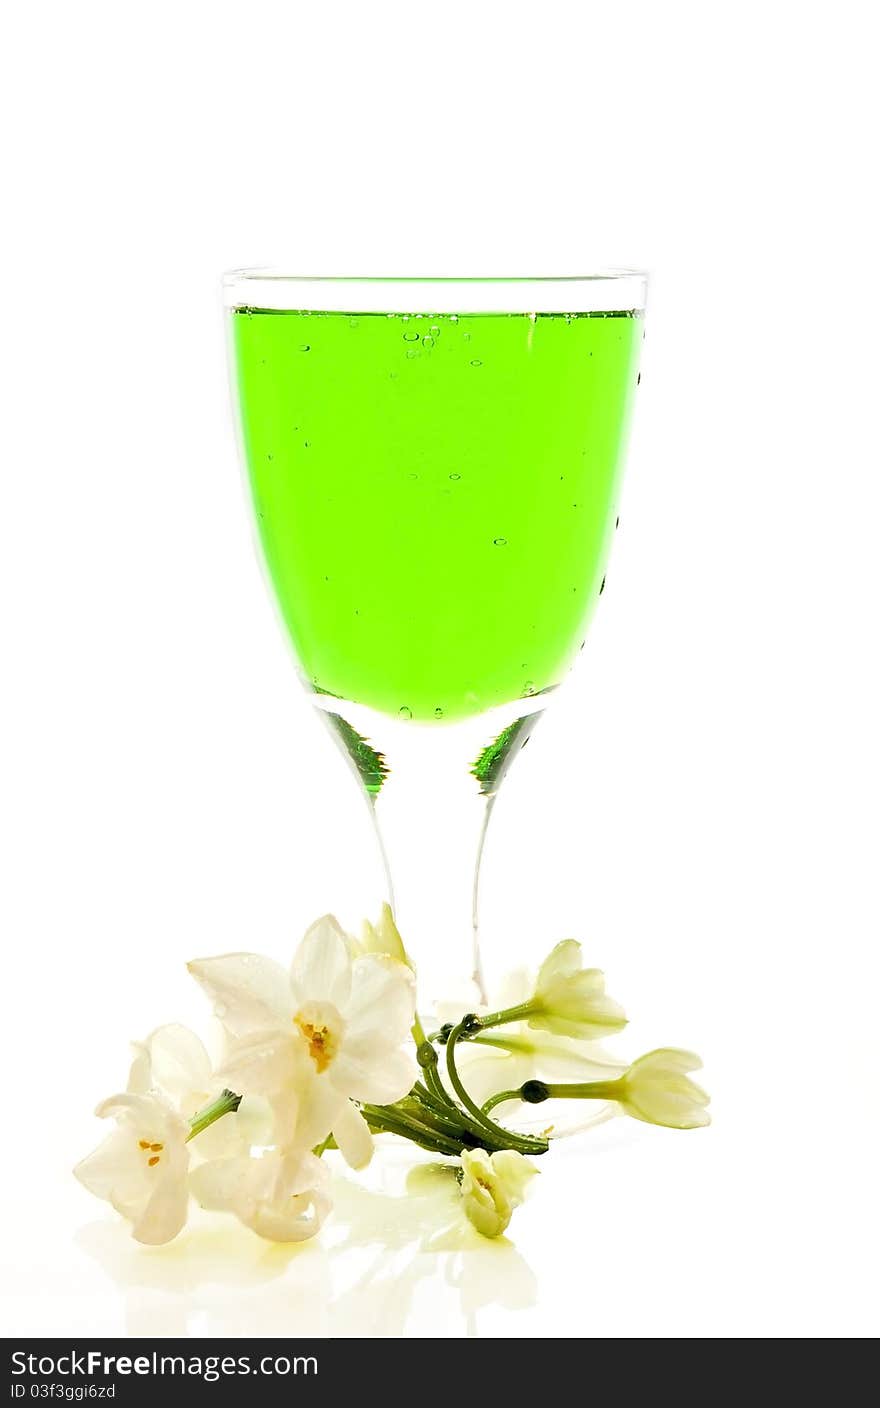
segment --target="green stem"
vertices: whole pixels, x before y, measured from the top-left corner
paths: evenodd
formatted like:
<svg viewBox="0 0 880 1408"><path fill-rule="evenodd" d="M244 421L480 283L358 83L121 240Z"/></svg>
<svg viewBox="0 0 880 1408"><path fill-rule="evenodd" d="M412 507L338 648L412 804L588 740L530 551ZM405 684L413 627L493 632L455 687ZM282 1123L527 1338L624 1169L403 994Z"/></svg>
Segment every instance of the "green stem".
<svg viewBox="0 0 880 1408"><path fill-rule="evenodd" d="M620 1100L620 1091L622 1083L622 1077L614 1080L585 1083L546 1084L547 1098L563 1098L598 1099L616 1101Z"/></svg>
<svg viewBox="0 0 880 1408"><path fill-rule="evenodd" d="M505 1102L510 1101L521 1100L521 1093L520 1089L498 1092L484 1103L482 1107L483 1114L487 1114L497 1106Z"/></svg>
<svg viewBox="0 0 880 1408"><path fill-rule="evenodd" d="M372 1130L392 1133L407 1139L432 1152L456 1156L461 1154L463 1146L461 1141L445 1135L400 1113L393 1107L376 1107L364 1104L361 1112Z"/></svg>
<svg viewBox="0 0 880 1408"><path fill-rule="evenodd" d="M394 1111L399 1111L416 1122L462 1142L468 1137L469 1127L461 1118L450 1118L410 1097L406 1097L391 1107Z"/></svg>
<svg viewBox="0 0 880 1408"><path fill-rule="evenodd" d="M450 1033L446 1044L447 1070L450 1082L459 1100L473 1120L478 1130L489 1137L502 1148L510 1148L525 1154L544 1154L549 1147L548 1141L540 1138L517 1134L495 1123L473 1101L460 1078L455 1062L455 1047L464 1032L472 1023L483 1020L470 1016L464 1018Z"/></svg>
<svg viewBox="0 0 880 1408"><path fill-rule="evenodd" d="M236 1111L241 1103L241 1096L229 1090L225 1089L220 1096L196 1114L192 1119L189 1133L187 1137L187 1142L195 1137L200 1133L225 1115Z"/></svg>
<svg viewBox="0 0 880 1408"><path fill-rule="evenodd" d="M534 1000L530 999L529 1001L477 1018L478 1026L477 1030L486 1029L516 1021L524 1020L533 1015L537 1009Z"/></svg>

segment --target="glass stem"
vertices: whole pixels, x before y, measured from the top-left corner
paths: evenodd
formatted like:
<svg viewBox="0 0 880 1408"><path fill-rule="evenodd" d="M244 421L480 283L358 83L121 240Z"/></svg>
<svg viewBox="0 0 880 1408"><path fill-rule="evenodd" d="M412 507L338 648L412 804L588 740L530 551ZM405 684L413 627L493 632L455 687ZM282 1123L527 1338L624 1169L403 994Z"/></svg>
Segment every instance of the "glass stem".
<svg viewBox="0 0 880 1408"><path fill-rule="evenodd" d="M404 739L406 759L390 773L372 809L385 873L387 895L407 949L416 964L420 1004L432 1010L436 999L463 993L465 1002L483 1005L486 1000L479 936L479 874L493 798L483 795L467 767L467 756L450 759L445 739L428 736ZM474 983L475 993L466 992L466 979Z"/></svg>
<svg viewBox="0 0 880 1408"><path fill-rule="evenodd" d="M541 710L537 697L465 721L417 721L406 716L391 718L336 699L316 700L354 766L370 804L386 875L387 895L405 944L417 968L420 1006L430 1011L438 998L457 999L469 1007L486 1004L485 978L479 940L479 879L489 821L498 791L512 759L524 745Z"/></svg>

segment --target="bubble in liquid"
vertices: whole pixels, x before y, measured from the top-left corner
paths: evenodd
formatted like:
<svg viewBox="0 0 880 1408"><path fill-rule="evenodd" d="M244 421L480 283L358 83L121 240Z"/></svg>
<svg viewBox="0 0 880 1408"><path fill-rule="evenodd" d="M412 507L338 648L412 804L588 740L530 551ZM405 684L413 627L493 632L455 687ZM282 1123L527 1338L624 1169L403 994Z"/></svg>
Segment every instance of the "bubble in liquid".
<svg viewBox="0 0 880 1408"><path fill-rule="evenodd" d="M403 340L410 342L418 341L420 337L419 331L408 331L403 334Z"/></svg>
<svg viewBox="0 0 880 1408"><path fill-rule="evenodd" d="M408 472L407 479L411 481L418 481L419 475L415 472Z"/></svg>
<svg viewBox="0 0 880 1408"><path fill-rule="evenodd" d="M301 344L299 350L304 353L308 353L311 349L310 344Z"/></svg>
<svg viewBox="0 0 880 1408"><path fill-rule="evenodd" d="M309 448L310 446L310 442L308 441L304 441L303 444L304 444L304 448Z"/></svg>
<svg viewBox="0 0 880 1408"><path fill-rule="evenodd" d="M482 361L479 359L472 359L470 363L471 366L477 368L482 366Z"/></svg>
<svg viewBox="0 0 880 1408"><path fill-rule="evenodd" d="M431 335L435 339L440 336L441 330L440 326L436 324L430 326L429 331Z"/></svg>
<svg viewBox="0 0 880 1408"><path fill-rule="evenodd" d="M267 461L272 462L274 457L272 453L267 453Z"/></svg>
<svg viewBox="0 0 880 1408"><path fill-rule="evenodd" d="M451 481L458 481L461 479L461 475L458 473L450 473L448 477Z"/></svg>
<svg viewBox="0 0 880 1408"><path fill-rule="evenodd" d="M357 327L359 324L357 317L351 317L349 320L349 326L353 328Z"/></svg>
<svg viewBox="0 0 880 1408"><path fill-rule="evenodd" d="M438 719L443 717L443 708L438 706L434 711L434 717Z"/></svg>
<svg viewBox="0 0 880 1408"><path fill-rule="evenodd" d="M507 542L506 538L502 537L496 537L493 541L494 545L501 547L507 546Z"/></svg>
<svg viewBox="0 0 880 1408"><path fill-rule="evenodd" d="M533 696L535 692L534 682L528 679L525 683L523 690L523 696L528 697Z"/></svg>
<svg viewBox="0 0 880 1408"><path fill-rule="evenodd" d="M449 322L454 324L458 323L459 319L458 315L452 313L449 317Z"/></svg>
<svg viewBox="0 0 880 1408"><path fill-rule="evenodd" d="M412 710L406 706L402 706L399 710L399 717L408 720L413 719Z"/></svg>
<svg viewBox="0 0 880 1408"><path fill-rule="evenodd" d="M641 373L639 372L637 376L637 385L640 385L641 377Z"/></svg>
<svg viewBox="0 0 880 1408"><path fill-rule="evenodd" d="M416 350L410 349L406 351L406 358L411 360L415 358L418 354Z"/></svg>
<svg viewBox="0 0 880 1408"><path fill-rule="evenodd" d="M599 592L599 596L601 596L605 589L606 577L605 579L604 575L600 585Z"/></svg>
<svg viewBox="0 0 880 1408"><path fill-rule="evenodd" d="M427 349L431 349L434 345L434 338L429 335L425 335L422 339L422 345Z"/></svg>

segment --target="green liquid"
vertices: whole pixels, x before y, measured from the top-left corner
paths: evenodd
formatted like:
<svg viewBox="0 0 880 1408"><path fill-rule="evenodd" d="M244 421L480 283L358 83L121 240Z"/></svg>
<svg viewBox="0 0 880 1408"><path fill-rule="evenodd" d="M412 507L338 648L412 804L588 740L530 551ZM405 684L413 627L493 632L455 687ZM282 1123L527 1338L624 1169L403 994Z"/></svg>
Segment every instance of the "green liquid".
<svg viewBox="0 0 880 1408"><path fill-rule="evenodd" d="M278 602L302 669L313 688L393 715L427 721L463 718L558 684L581 643L602 583L614 523L625 434L636 379L642 320L635 314L414 316L281 312L237 308L232 315L244 444L261 540Z"/></svg>

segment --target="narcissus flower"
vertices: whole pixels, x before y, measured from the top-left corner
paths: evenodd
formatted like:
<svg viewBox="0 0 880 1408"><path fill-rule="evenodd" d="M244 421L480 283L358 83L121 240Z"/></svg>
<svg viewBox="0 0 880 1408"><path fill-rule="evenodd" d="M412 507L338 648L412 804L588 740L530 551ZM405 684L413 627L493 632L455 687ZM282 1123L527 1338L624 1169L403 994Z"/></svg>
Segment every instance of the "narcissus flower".
<svg viewBox="0 0 880 1408"><path fill-rule="evenodd" d="M608 1092L630 1116L645 1122L676 1129L692 1129L710 1124L710 1116L706 1107L710 1098L689 1076L689 1072L700 1069L702 1064L698 1056L687 1051L671 1048L661 1048L653 1051L636 1060L619 1080L613 1083Z"/></svg>
<svg viewBox="0 0 880 1408"><path fill-rule="evenodd" d="M368 920L363 921L360 945L360 950L365 953L371 953L390 957L412 968L412 963L406 951L390 906L386 902L382 907L379 919L375 925Z"/></svg>
<svg viewBox="0 0 880 1408"><path fill-rule="evenodd" d="M305 1241L319 1230L331 1208L328 1171L317 1157L307 1152L283 1152L272 1150L259 1157L237 1157L214 1160L195 1169L190 1180L193 1195L203 1208L231 1213L260 1236L275 1242Z"/></svg>
<svg viewBox="0 0 880 1408"><path fill-rule="evenodd" d="M461 1192L464 1210L469 1220L480 1234L489 1238L500 1236L509 1225L514 1209L522 1203L528 1182L538 1171L524 1156L512 1150L503 1150L490 1154L481 1148L463 1152L461 1158L462 1173Z"/></svg>
<svg viewBox="0 0 880 1408"><path fill-rule="evenodd" d="M278 1123L277 1144L304 1150L318 1146L331 1131L342 1153L356 1168L368 1161L372 1141L360 1113L351 1102L392 1103L408 1093L416 1077L416 1064L407 1043L414 1016L415 1000L413 974L401 961L371 952L353 959L345 933L331 915L312 924L296 951L289 974L273 960L250 954L235 954L191 962L189 970L214 1001L216 1014L226 1031L227 1053L220 1075L234 1090L266 1096L274 1106Z"/></svg>
<svg viewBox="0 0 880 1408"><path fill-rule="evenodd" d="M606 995L604 976L600 970L583 968L581 946L577 941L568 939L556 945L540 968L533 994L523 1014L531 1028L589 1040L603 1037L620 1030L626 1025L626 1016L619 1004Z"/></svg>
<svg viewBox="0 0 880 1408"><path fill-rule="evenodd" d="M176 1236L186 1221L188 1202L187 1180L192 1146L187 1143L193 1113L219 1093L220 1087L212 1078L209 1058L200 1040L183 1026L171 1025L157 1029L145 1042L136 1044L127 1090L103 1101L96 1110L98 1117L115 1119L116 1128L98 1148L74 1168L75 1175L89 1191L108 1202L131 1223L134 1239L149 1244L162 1244ZM215 1135L214 1149L242 1148L245 1119L230 1113L208 1133Z"/></svg>

